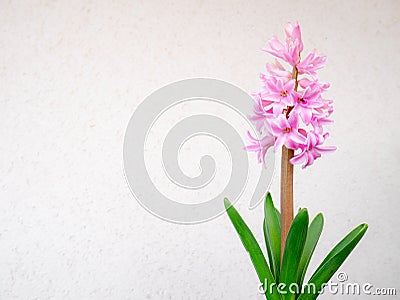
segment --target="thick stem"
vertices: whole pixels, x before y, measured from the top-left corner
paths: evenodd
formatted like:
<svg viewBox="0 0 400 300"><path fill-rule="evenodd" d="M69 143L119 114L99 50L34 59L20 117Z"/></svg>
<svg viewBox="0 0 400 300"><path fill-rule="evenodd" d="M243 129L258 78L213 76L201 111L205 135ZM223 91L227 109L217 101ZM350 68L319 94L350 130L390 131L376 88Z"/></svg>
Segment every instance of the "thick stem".
<svg viewBox="0 0 400 300"><path fill-rule="evenodd" d="M281 170L281 193L280 197L281 213L281 263L282 259L287 236L292 222L294 213L293 190L293 166L290 162L290 160L294 155L294 150L286 148L285 146L282 147ZM293 67L292 77L295 81L295 91L297 91L298 85L298 71L296 67ZM286 113L287 119L293 107L288 107Z"/></svg>
<svg viewBox="0 0 400 300"><path fill-rule="evenodd" d="M294 150L286 148L284 145L282 148L281 171L281 188L280 192L281 218L281 262L282 260L283 254L287 236L290 226L293 220L294 209L293 196L293 166L290 162L290 160L294 155Z"/></svg>

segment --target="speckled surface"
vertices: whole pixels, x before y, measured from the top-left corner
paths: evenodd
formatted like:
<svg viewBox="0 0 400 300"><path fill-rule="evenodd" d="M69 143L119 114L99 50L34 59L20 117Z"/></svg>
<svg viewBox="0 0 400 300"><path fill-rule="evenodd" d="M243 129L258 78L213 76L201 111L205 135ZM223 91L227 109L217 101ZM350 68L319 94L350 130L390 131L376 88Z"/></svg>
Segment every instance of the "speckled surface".
<svg viewBox="0 0 400 300"><path fill-rule="evenodd" d="M339 148L337 153L317 162L316 166L306 171L296 170L296 205L309 207L312 214L320 210L325 211L326 227L311 267L315 267L336 240L358 223L366 221L371 225L368 234L342 269L347 272L351 281L371 283L378 287L397 287L400 275L399 238L399 129L400 111L398 70L400 66L399 21L400 2L395 1L270 1L0 1L0 299L263 299L257 292L257 278L245 253L226 216L201 225L185 226L166 223L150 215L134 200L124 179L122 160L123 133L134 109L151 91L172 81L188 77L204 76L224 79L252 92L259 87L258 75L269 58L259 50L273 33L283 35L282 26L287 20L300 20L306 48L316 47L328 56L327 68L321 74L322 79L333 83L329 95L336 100L332 140ZM244 204L238 207L261 241L262 208L249 212ZM278 196L278 178L272 184L272 193ZM321 299L343 299L339 296L323 295ZM365 299L365 296L350 296L345 299Z"/></svg>

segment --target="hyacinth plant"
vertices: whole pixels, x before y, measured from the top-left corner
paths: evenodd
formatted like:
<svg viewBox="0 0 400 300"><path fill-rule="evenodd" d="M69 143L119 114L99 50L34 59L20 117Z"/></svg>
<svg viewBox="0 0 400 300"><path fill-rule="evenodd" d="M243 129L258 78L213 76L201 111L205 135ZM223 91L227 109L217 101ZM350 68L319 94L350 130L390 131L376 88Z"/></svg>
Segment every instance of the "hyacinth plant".
<svg viewBox="0 0 400 300"><path fill-rule="evenodd" d="M277 58L273 63L266 65L267 74L261 73L260 77L263 85L260 91L253 94L254 102L253 114L251 118L261 138L255 137L248 131L250 143L246 149L257 153L258 161L265 164L265 155L270 147L277 151L282 150L281 167L281 188L280 211L274 206L271 195L267 193L264 210L265 216L263 226L266 248L268 256L268 263L259 245L250 230L227 198L224 203L228 214L242 242L249 254L268 300L305 300L316 299L325 285L339 268L364 235L368 227L367 224L360 224L339 242L327 256L310 278L307 284L303 284L307 269L323 228L323 214L319 214L309 223L308 209L300 209L293 220L293 165L302 164L302 169L310 166L323 154L335 151L337 147L324 145L329 136L325 126L333 122L330 118L333 111L333 101L323 97L323 93L329 88L329 84L319 82L316 72L324 66L327 57L319 55L315 49L301 60L303 45L299 23L287 23L285 29L286 41L282 44L275 35L269 40L269 48L261 49Z"/></svg>

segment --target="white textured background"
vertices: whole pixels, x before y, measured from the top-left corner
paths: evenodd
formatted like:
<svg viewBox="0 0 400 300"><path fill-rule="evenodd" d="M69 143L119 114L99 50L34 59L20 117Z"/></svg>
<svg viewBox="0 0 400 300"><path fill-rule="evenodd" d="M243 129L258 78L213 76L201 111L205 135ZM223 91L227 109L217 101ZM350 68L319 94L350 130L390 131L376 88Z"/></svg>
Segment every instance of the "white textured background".
<svg viewBox="0 0 400 300"><path fill-rule="evenodd" d="M130 116L142 99L158 87L182 78L203 76L219 78L235 84L250 92L259 89L258 74L270 57L259 50L274 33L282 36L285 21L297 20L301 23L306 49L316 47L328 56L327 67L321 74L322 79L333 83L329 95L336 100L331 142L339 146L337 152L316 162L308 171L296 170L295 199L297 206L307 206L312 214L321 209L325 214L325 230L311 266L315 267L335 242L358 223L366 221L370 226L368 234L342 268L353 282L369 282L379 287L400 287L399 232L400 111L399 86L400 48L399 1L297 1L0 1L0 299L263 299L257 293L257 276L226 215L202 225L185 226L166 223L147 213L133 198L124 179L122 160L123 134ZM261 242L262 208L249 212L244 204L239 208ZM276 177L271 190L277 199L279 183ZM321 299L341 299L345 297L324 295ZM350 296L345 299L365 299L366 296Z"/></svg>

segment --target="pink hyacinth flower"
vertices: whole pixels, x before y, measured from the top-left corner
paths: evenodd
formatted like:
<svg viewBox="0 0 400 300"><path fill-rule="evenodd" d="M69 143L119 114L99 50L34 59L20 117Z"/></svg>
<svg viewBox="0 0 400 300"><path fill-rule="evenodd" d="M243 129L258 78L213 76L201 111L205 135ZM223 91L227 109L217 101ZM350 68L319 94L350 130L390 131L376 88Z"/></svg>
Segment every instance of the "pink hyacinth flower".
<svg viewBox="0 0 400 300"><path fill-rule="evenodd" d="M329 116L333 113L334 109L332 103L333 105L333 100L320 98L322 104L321 107L319 107L315 109L317 113L321 114L325 115L324 114L328 117Z"/></svg>
<svg viewBox="0 0 400 300"><path fill-rule="evenodd" d="M269 41L270 49L264 47L262 50L284 60L293 66L296 66L300 61L300 53L303 49L303 43L301 37L301 33L300 28L297 22L295 24L287 23L285 30L286 34L286 42L284 46L275 35Z"/></svg>
<svg viewBox="0 0 400 300"><path fill-rule="evenodd" d="M323 127L324 125L328 125L333 123L333 120L327 118L329 114L321 115L314 114L312 117L311 122L312 125L314 130L317 134L322 134L323 132Z"/></svg>
<svg viewBox="0 0 400 300"><path fill-rule="evenodd" d="M285 83L291 80L292 78L292 74L291 72L286 70L278 60L275 60L275 62L271 64L267 63L266 66L266 68L269 74L271 74L273 76L278 77ZM264 84L268 77L264 74L263 73L260 77L263 80Z"/></svg>
<svg viewBox="0 0 400 300"><path fill-rule="evenodd" d="M275 144L275 149L280 149L284 144L287 148L294 149L298 149L300 144L305 144L306 140L304 136L298 132L298 118L294 115L287 119L285 115L280 115L270 123L271 131L273 135L277 138Z"/></svg>
<svg viewBox="0 0 400 300"><path fill-rule="evenodd" d="M260 140L252 136L250 132L248 130L247 134L251 144L245 147L246 150L252 152L256 152L257 154L258 162L261 163L261 162L265 164L265 156L268 149L274 145L275 141L275 137L273 136L268 132L267 132L265 136Z"/></svg>
<svg viewBox="0 0 400 300"><path fill-rule="evenodd" d="M323 106L323 104L320 100L320 93L319 89L314 86L310 86L303 91L297 93L297 101L296 105L292 111L292 113L298 114L306 125L310 124L313 112L313 109Z"/></svg>
<svg viewBox="0 0 400 300"><path fill-rule="evenodd" d="M290 22L288 22L285 27L286 39L286 44L289 46L296 46L299 53L303 50L303 45L300 27L297 21L293 24Z"/></svg>
<svg viewBox="0 0 400 300"><path fill-rule="evenodd" d="M274 116L279 116L287 106L291 106L295 105L296 93L294 89L295 85L295 80L291 80L285 83L282 79L274 77L270 77L265 83L266 84L264 88L265 93L261 96L266 100L272 101L271 105L273 112Z"/></svg>
<svg viewBox="0 0 400 300"><path fill-rule="evenodd" d="M299 86L303 88L304 89L311 86L315 85L319 90L321 93L329 89L330 85L329 83L321 83L317 78L313 80L311 80L307 78L300 78L302 79L298 80Z"/></svg>
<svg viewBox="0 0 400 300"><path fill-rule="evenodd" d="M265 103L262 99L260 95L261 94L255 94L253 95L254 99L253 112L253 115L249 116L249 118L252 121L256 128L259 133L261 133L265 130L267 126L269 126L267 123L267 117L271 115L271 111L269 114L265 109L265 105L267 105L270 103Z"/></svg>
<svg viewBox="0 0 400 300"><path fill-rule="evenodd" d="M326 56L321 56L317 55L317 52L315 48L314 51L308 54L307 57L298 64L297 67L299 74L308 74L310 75L314 78L316 78L316 71L324 67L324 65L326 60Z"/></svg>
<svg viewBox="0 0 400 300"><path fill-rule="evenodd" d="M322 146L323 143L328 136L328 134L322 135L317 134L314 132L308 132L307 136L306 145L300 145L301 152L293 157L290 161L293 164L299 164L304 163L302 167L303 169L313 164L316 159L320 157L322 153L329 153L335 151L337 147L331 146Z"/></svg>
<svg viewBox="0 0 400 300"><path fill-rule="evenodd" d="M268 44L269 42L270 49L266 48L262 48L262 50L275 56L284 60L286 60L285 46L280 42L278 38L274 35L269 41Z"/></svg>
<svg viewBox="0 0 400 300"><path fill-rule="evenodd" d="M266 150L274 144L276 151L284 145L289 149L301 151L291 160L292 164L305 162L303 168L309 166L324 152L334 151L336 147L327 147L321 146L329 134L325 131L325 126L333 122L329 118L333 111L333 101L322 96L325 91L329 88L330 84L319 82L316 72L324 66L326 60L326 56L318 55L316 49L301 60L300 55L303 50L303 43L299 24L288 22L285 27L285 41L281 42L275 35L269 41L269 48L263 50L283 60L293 66L293 71L286 70L280 61L275 59L273 63L266 63L267 72L259 74L263 85L257 94L254 94L255 103L253 109L253 114L249 117L261 135L266 137L259 140L248 134L252 142L246 149L257 152L259 161L263 161Z"/></svg>

